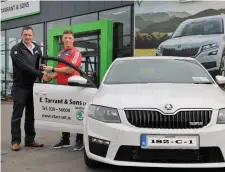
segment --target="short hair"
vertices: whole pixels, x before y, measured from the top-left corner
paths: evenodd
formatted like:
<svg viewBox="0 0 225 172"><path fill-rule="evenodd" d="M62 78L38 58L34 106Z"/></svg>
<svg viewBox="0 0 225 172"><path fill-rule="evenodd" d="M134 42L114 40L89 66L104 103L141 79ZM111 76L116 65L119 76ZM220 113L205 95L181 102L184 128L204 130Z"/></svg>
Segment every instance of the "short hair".
<svg viewBox="0 0 225 172"><path fill-rule="evenodd" d="M29 26L25 26L27 27L23 27L21 35L24 31L25 30L32 30L32 32L34 32L33 28Z"/></svg>
<svg viewBox="0 0 225 172"><path fill-rule="evenodd" d="M72 30L66 30L63 32L63 36L65 34L72 34L74 37L74 34Z"/></svg>

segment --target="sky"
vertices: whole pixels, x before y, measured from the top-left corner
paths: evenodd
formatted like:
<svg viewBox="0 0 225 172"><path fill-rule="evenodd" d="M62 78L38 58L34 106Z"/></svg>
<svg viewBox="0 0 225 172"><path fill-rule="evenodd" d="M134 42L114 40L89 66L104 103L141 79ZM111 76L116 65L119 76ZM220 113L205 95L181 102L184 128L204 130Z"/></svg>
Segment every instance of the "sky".
<svg viewBox="0 0 225 172"><path fill-rule="evenodd" d="M149 1L143 0L141 4L141 7L135 6L135 13L139 13L160 12L169 12L167 11L179 12L186 11L191 14L195 14L206 9L212 8L215 9L221 9L222 7L225 8L225 1L200 1L181 3L177 1L164 1L160 0L156 1Z"/></svg>

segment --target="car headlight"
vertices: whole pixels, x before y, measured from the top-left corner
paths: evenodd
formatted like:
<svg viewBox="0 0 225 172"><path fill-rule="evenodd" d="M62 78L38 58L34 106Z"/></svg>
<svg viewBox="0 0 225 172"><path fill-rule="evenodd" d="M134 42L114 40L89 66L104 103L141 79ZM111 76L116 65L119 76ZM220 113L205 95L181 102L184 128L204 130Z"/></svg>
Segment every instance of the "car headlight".
<svg viewBox="0 0 225 172"><path fill-rule="evenodd" d="M202 51L205 51L209 49L213 49L218 47L218 43L214 43L212 44L205 45L202 47Z"/></svg>
<svg viewBox="0 0 225 172"><path fill-rule="evenodd" d="M90 105L89 109L88 114L89 117L106 123L121 123L121 121L119 115L118 110L114 108L107 107L95 105Z"/></svg>
<svg viewBox="0 0 225 172"><path fill-rule="evenodd" d="M217 123L218 124L225 124L225 109L220 109L218 114Z"/></svg>
<svg viewBox="0 0 225 172"><path fill-rule="evenodd" d="M162 53L160 45L157 49L157 52L161 54L162 54Z"/></svg>

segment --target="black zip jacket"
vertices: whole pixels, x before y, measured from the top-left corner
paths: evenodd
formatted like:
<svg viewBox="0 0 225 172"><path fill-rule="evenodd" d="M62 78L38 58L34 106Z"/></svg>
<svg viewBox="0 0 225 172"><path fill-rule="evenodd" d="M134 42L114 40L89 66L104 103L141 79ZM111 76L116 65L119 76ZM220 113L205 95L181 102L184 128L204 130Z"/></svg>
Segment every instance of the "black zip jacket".
<svg viewBox="0 0 225 172"><path fill-rule="evenodd" d="M13 86L11 87L33 88L34 83L38 77L40 80L44 74L39 70L40 66L39 64L40 60L42 57L42 52L39 46L35 43L32 43L36 46L35 47L33 50L33 55L30 51L24 44L21 40L21 42L13 46L10 53L12 61L13 69Z"/></svg>

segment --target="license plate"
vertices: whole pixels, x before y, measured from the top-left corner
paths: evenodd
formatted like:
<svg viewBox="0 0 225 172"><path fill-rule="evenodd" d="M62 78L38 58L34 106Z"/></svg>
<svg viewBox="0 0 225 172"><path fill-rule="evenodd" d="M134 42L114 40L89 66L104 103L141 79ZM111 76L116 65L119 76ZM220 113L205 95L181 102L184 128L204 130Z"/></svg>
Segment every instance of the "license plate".
<svg viewBox="0 0 225 172"><path fill-rule="evenodd" d="M199 136L197 135L184 135L186 136L178 135L141 135L141 148L146 149L199 149Z"/></svg>

